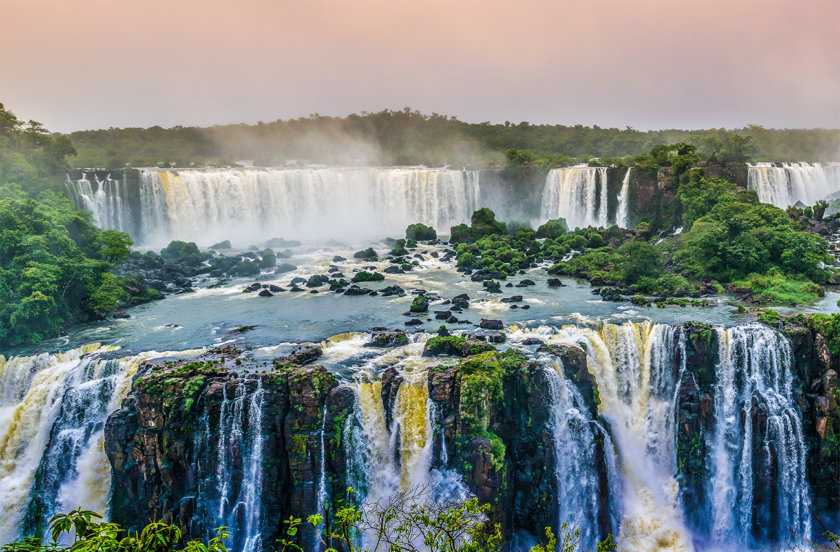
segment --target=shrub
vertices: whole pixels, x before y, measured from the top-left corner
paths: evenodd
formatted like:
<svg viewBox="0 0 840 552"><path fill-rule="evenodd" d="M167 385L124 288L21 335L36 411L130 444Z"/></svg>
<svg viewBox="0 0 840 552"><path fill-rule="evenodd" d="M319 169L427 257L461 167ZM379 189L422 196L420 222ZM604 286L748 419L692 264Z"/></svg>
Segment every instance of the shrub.
<svg viewBox="0 0 840 552"><path fill-rule="evenodd" d="M537 229L536 234L536 238L550 238L555 239L565 235L568 231L568 227L565 219L561 218L548 220Z"/></svg>
<svg viewBox="0 0 840 552"><path fill-rule="evenodd" d="M357 283L362 282L377 281L381 281L385 279L384 275L380 273L376 272L371 273L366 271L361 271L353 275L352 282Z"/></svg>
<svg viewBox="0 0 840 552"><path fill-rule="evenodd" d="M437 239L437 234L434 228L425 225L421 223L416 223L408 226L406 229L406 238L420 241L433 240Z"/></svg>
<svg viewBox="0 0 840 552"><path fill-rule="evenodd" d="M236 269L237 274L241 276L255 276L260 274L260 269L258 265L249 259L244 259Z"/></svg>
<svg viewBox="0 0 840 552"><path fill-rule="evenodd" d="M161 250L161 257L168 261L178 262L191 265L195 265L199 264L204 260L204 256L199 250L197 246L194 242L185 242L178 240L172 240L165 248Z"/></svg>
<svg viewBox="0 0 840 552"><path fill-rule="evenodd" d="M366 260L373 261L378 259L377 253L370 247L368 248L354 253L354 258Z"/></svg>
<svg viewBox="0 0 840 552"><path fill-rule="evenodd" d="M262 254L259 264L260 268L267 269L275 266L276 262L276 256L273 251L269 250L265 250Z"/></svg>

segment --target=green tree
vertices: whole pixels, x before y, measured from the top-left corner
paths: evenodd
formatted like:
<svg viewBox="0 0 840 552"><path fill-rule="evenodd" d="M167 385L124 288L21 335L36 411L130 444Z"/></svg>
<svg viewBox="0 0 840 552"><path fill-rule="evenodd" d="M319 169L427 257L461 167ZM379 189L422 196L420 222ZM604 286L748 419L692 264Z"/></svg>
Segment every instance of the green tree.
<svg viewBox="0 0 840 552"><path fill-rule="evenodd" d="M130 246L134 243L126 233L111 229L107 229L98 233L96 246L97 244L99 247L100 258L110 263L117 263L128 258L130 251Z"/></svg>
<svg viewBox="0 0 840 552"><path fill-rule="evenodd" d="M120 278L111 273L107 272L102 275L102 279L100 284L90 295L88 303L88 308L93 311L111 311L115 309L127 298L128 294Z"/></svg>
<svg viewBox="0 0 840 552"><path fill-rule="evenodd" d="M188 542L181 547L182 533L178 526L154 521L134 535L129 534L117 524L101 522L102 515L79 508L69 513L52 516L49 525L49 531L52 542L45 542L41 537L28 537L0 547L0 552L154 552L228 552L225 542L229 535L225 527L218 528L215 536L206 544L196 540ZM60 544L58 539L67 534L74 541L68 546Z"/></svg>
<svg viewBox="0 0 840 552"><path fill-rule="evenodd" d="M653 245L647 242L641 242L636 241L624 243L617 252L625 258L621 268L621 275L623 280L630 284L637 283L642 277L655 277L662 273L662 266L661 255L658 249Z"/></svg>
<svg viewBox="0 0 840 552"><path fill-rule="evenodd" d="M101 231L95 226L90 212L77 209L65 195L61 185L67 165L66 157L76 153L67 137L49 135L37 121L22 122L0 104L0 345L37 342L57 332L68 322L82 319L93 311L116 308L123 296L121 281L107 270L128 256L131 241L126 234L112 230Z"/></svg>

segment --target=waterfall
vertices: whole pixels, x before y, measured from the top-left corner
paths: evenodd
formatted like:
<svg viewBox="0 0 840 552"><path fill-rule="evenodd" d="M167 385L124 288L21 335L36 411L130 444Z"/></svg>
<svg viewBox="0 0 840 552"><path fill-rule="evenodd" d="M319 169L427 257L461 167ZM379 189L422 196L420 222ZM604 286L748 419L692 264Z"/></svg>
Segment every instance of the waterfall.
<svg viewBox="0 0 840 552"><path fill-rule="evenodd" d="M755 190L761 202L769 203L782 208L801 202L807 205L811 205L840 190L840 163L786 163L778 164L762 162L748 165L748 189Z"/></svg>
<svg viewBox="0 0 840 552"><path fill-rule="evenodd" d="M79 207L90 209L100 226L128 231L137 242L146 245L162 245L173 239L197 241L204 246L223 239L237 238L255 243L276 236L316 239L372 239L387 235L402 235L408 223L421 222L445 233L451 225L469 221L473 211L480 207L479 171L411 168L341 168L140 170L139 199L128 202L125 187L91 182L85 179L67 183Z"/></svg>
<svg viewBox="0 0 840 552"><path fill-rule="evenodd" d="M570 228L593 226L608 226L608 194L607 167L591 167L584 165L553 169L547 175L543 192L540 217L543 221L560 217L564 218Z"/></svg>
<svg viewBox="0 0 840 552"><path fill-rule="evenodd" d="M195 435L195 450L200 450L217 438L215 469L210 475L206 487L198 501L202 519L213 520L206 528L207 536L211 537L216 527L225 526L229 528L231 549L243 552L261 552L263 548L262 539L263 434L262 427L264 393L261 378L243 379L237 383L231 398L227 385L223 386L223 397L220 407L218 424L212 428L206 411L204 417L204 430Z"/></svg>
<svg viewBox="0 0 840 552"><path fill-rule="evenodd" d="M625 482L619 536L620 550L694 550L689 533L684 525L675 468L676 463L673 427L674 393L677 386L673 351L680 342L675 327L630 322L621 325L605 324L599 332L584 331L588 345L590 368L596 378L601 402L599 410L609 423L619 454Z"/></svg>
<svg viewBox="0 0 840 552"><path fill-rule="evenodd" d="M469 495L460 475L453 470L432 467L432 454L435 438L435 405L429 398L428 369L438 364L437 359L421 357L423 341L386 353L360 374L351 386L355 394L355 411L345 427L345 446L347 462L347 482L357 493L356 499L363 505L383 504L400 492L414 490L429 491L427 498L445 503L450 500L465 500ZM382 393L382 381L374 374L388 365L398 368L400 384L391 406L391 420L388 424ZM375 535L363 534L361 538L363 546L372 546Z"/></svg>
<svg viewBox="0 0 840 552"><path fill-rule="evenodd" d="M575 493L576 486L587 486L607 495L613 526L610 530L616 537L620 551L690 551L694 549L690 532L684 523L677 473L675 418L680 381L686 369L685 337L679 326L629 322L624 324L603 324L598 328L567 326L559 330L542 327L535 332L538 337L551 343L580 346L586 351L588 372L594 376L597 387L599 421L590 422L590 427L597 423L606 455L607 489L600 489L589 481L585 471L590 460L585 453L585 434L575 434L577 424L572 420L579 408L554 408L553 416L563 413L562 423L552 420L555 431L559 426L565 435L555 450L558 480L568 479L565 489L572 490L568 512L593 512L593 498ZM576 519L583 534L595 531L589 520ZM555 398L558 380L551 377L550 397ZM517 332L515 339L528 336L528 332ZM566 391L574 388L566 381ZM579 458L585 465L575 466ZM562 482L557 492L564 493ZM578 495L586 505L580 505Z"/></svg>
<svg viewBox="0 0 840 552"><path fill-rule="evenodd" d="M393 408L393 419L390 426L386 424L385 411L381 395L381 382L359 383L355 386L357 410L357 419L364 432L364 449L361 453L365 460L366 498L370 502L386 499L400 491L404 491L428 483L429 466L431 443L428 392L425 374L414 374L414 379L402 381Z"/></svg>
<svg viewBox="0 0 840 552"><path fill-rule="evenodd" d="M734 540L745 546L768 540L775 540L793 531L803 538L810 538L809 494L806 475L806 445L803 438L801 418L792 393L791 349L787 339L763 325L718 329L719 356L716 368L717 382L715 396L715 430L710 447L711 479L709 486L712 515L711 537L715 543L730 543ZM763 481L755 481L755 473L766 474Z"/></svg>
<svg viewBox="0 0 840 552"><path fill-rule="evenodd" d="M92 344L62 353L6 358L0 355L0 482L0 542L9 542L22 535L41 530L52 515L80 507L107 514L110 488L110 467L104 451L104 423L109 414L117 409L130 390L132 379L145 359L172 355L150 352L118 359L104 359L101 354L117 348Z"/></svg>
<svg viewBox="0 0 840 552"><path fill-rule="evenodd" d="M598 512L599 483L595 459L595 436L590 425L592 421L584 414L587 410L578 391L572 383L563 377L562 369L556 361L553 366L546 366L544 370L549 384L548 390L551 403L550 423L553 431L555 460L555 477L557 486L558 508L557 528L565 522L580 530L581 541L584 546L592 547L599 540L600 534L597 519L594 513Z"/></svg>
<svg viewBox="0 0 840 552"><path fill-rule="evenodd" d="M718 328L706 351L717 350L709 423L699 435L705 451L704 497L694 536L685 525L676 445L682 384L697 375L687 330L677 324L629 323L538 329L536 335L549 343L579 345L586 353L586 366L597 387L598 415L590 413L582 382L573 383L554 356L540 355L549 410L547 445L553 453L558 509L556 523L569 522L579 528L583 545L590 546L604 532L616 534L620 551L754 550L780 542L791 530L804 539L812 536L805 437L794 384L791 344L778 332L759 325ZM117 358L110 348L94 344L62 353L0 358L0 544L24 535L41 534L50 515L80 507L108 514L110 471L103 447L104 420L121 405L145 359L197 353L147 353ZM353 370L354 413L345 420L341 440L345 448L347 485L355 489L357 502L364 506L387 500L399 492L426 486L434 500L463 499L469 495L461 477L447 466L448 456L436 405L429 396L429 369L442 363L441 359L422 357L423 339L373 355L358 355L369 338L358 333L325 347L325 355ZM205 409L197 417L187 449L192 456L198 488L194 516L207 538L215 527L229 526L231 551L262 552L265 475L268 395L260 375L243 375L216 383L195 403ZM330 501L325 431L328 411L323 407L320 438L320 469L314 477L319 514ZM394 367L390 393L383 397L382 371ZM511 329L508 338L514 345L533 330ZM370 535L361 535L361 544L370 545Z"/></svg>
<svg viewBox="0 0 840 552"><path fill-rule="evenodd" d="M629 187L632 168L628 168L622 181L622 185L618 195L618 202L616 216L616 224L623 228L629 228Z"/></svg>
<svg viewBox="0 0 840 552"><path fill-rule="evenodd" d="M325 437L327 413L326 400L322 413L322 423L320 431L320 455L319 470L318 489L316 509L314 513L322 516L326 519L330 513L325 512L326 503L329 497L327 487ZM317 552L321 550L322 544L316 537L313 542L313 551ZM323 531L324 524L322 523L317 526L318 531Z"/></svg>
<svg viewBox="0 0 840 552"><path fill-rule="evenodd" d="M119 180L112 179L109 173L103 180L96 174L84 173L81 179L73 181L68 179L67 186L71 197L79 208L91 211L98 227L103 228L115 229L135 235L136 227L135 214L132 207L131 194L126 178Z"/></svg>

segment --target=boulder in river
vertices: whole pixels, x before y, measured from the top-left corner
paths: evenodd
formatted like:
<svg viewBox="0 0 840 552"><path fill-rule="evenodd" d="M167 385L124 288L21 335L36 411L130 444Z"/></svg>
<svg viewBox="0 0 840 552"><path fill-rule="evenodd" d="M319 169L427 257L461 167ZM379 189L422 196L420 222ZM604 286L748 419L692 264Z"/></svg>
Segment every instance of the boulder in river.
<svg viewBox="0 0 840 552"><path fill-rule="evenodd" d="M408 344L408 339L404 330L377 330L372 332L371 341L365 343L365 347L393 347L402 346Z"/></svg>
<svg viewBox="0 0 840 552"><path fill-rule="evenodd" d="M424 295L418 295L412 302L409 311L413 313L424 313L428 311L429 303L429 299Z"/></svg>
<svg viewBox="0 0 840 552"><path fill-rule="evenodd" d="M309 288L319 287L324 285L328 283L330 279L328 276L322 275L312 275L306 282L306 286Z"/></svg>
<svg viewBox="0 0 840 552"><path fill-rule="evenodd" d="M344 295L351 296L369 295L373 290L366 288L362 288L356 285L351 285L344 293Z"/></svg>

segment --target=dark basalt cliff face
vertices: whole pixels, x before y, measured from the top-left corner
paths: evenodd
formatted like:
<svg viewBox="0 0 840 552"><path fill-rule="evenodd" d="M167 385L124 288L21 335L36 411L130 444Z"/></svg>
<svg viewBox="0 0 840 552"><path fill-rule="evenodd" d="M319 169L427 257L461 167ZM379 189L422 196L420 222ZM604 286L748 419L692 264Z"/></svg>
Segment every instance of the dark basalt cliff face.
<svg viewBox="0 0 840 552"><path fill-rule="evenodd" d="M250 448L256 431L261 443L261 480L257 489L263 543L273 544L284 530L283 520L337 508L355 476L348 475L345 441L348 418L356 415L355 393L320 366L300 366L317 358L317 348L263 365L228 347L188 361L148 363L125 404L107 420L106 451L113 467L112 518L135 530L154 517L181 525L186 538L206 538L220 520L206 513L219 510L223 486L229 503L225 520L243 535L250 515L241 488L249 479ZM459 472L468 491L493 507L492 520L501 523L508 542L539 537L544 527L556 525L558 505L552 408L547 369L554 361L579 392L595 438L594 469L599 480L596 516L602 537L611 530L604 428L610 427L598 414L598 387L587 367L586 351L576 346L541 346L535 358L513 350L499 352L461 338L437 338L426 343L427 354L455 354L429 370L427 379L434 434L431 467ZM674 421L678 481L687 524L699 531L708 526L710 464L707 442L715 429L716 366L719 361L719 333L709 325L688 323L679 328L686 346L679 351L673 382L677 381ZM778 328L791 342L794 389L808 450L807 474L815 510L832 515L840 509L840 393L837 374L838 354L832 354L821 335L790 322ZM755 511L772 513L773 493L775 445L762 442L767 420L760 399L752 407L755 454ZM403 378L393 367L382 373L381 401L389 428ZM756 535L774 521L756 515ZM311 549L313 533L305 528L301 539L304 549ZM223 419L232 417L238 423L226 426ZM259 410L247 408L259 398ZM230 428L240 432L231 439Z"/></svg>
<svg viewBox="0 0 840 552"><path fill-rule="evenodd" d="M629 184L630 228L641 222L646 220L656 229L667 229L681 225L680 210L677 194L679 184L673 175L671 167L665 166L658 169L654 175L637 168L632 171ZM743 187L747 186L747 166L739 163L722 164L710 162L700 162L697 166L703 169L706 176L723 178ZM610 183L620 183L621 176L609 174ZM685 174L682 178L689 178Z"/></svg>
<svg viewBox="0 0 840 552"><path fill-rule="evenodd" d="M837 381L840 368L840 350L832 352L823 335L790 319L777 326L791 343L793 355L794 388L802 414L803 431L808 448L808 477L811 487L812 500L815 511L836 515L840 514L840 386Z"/></svg>
<svg viewBox="0 0 840 552"><path fill-rule="evenodd" d="M147 373L135 381L135 390L107 422L105 430L106 452L112 466L112 519L133 530L143 527L152 518L178 523L186 539L205 538L216 528L218 519L209 519L201 512L227 510L230 514L222 520L231 524L235 535L243 534L247 516L243 485L255 482L249 473L248 448L254 435L261 437L261 489L257 488L255 501L262 510L260 532L264 543L273 543L283 530L283 518L317 512L322 430L329 452L324 455L331 475L327 482L330 496L343 496L344 449L329 444L341 441L340 430L352 407L352 392L338 387L335 379L321 366L301 367L292 363L272 367L268 371L248 374L249 369L265 368L238 358L239 351L223 348L186 362L151 362L146 367ZM233 425L226 428L224 417L232 417ZM255 399L260 401L259 409L252 409ZM237 550L243 543L233 542Z"/></svg>
<svg viewBox="0 0 840 552"><path fill-rule="evenodd" d="M550 425L551 402L544 366L512 351L503 353L487 352L468 357L453 367L431 371L429 378L429 397L437 404L438 426L443 433L443 439L435 442L435 463L462 473L468 488L483 502L494 505L495 521L500 522L506 535L526 534L532 537L543 534L543 527L553 526L557 516L557 486L554 474L554 433ZM551 347L549 353L560 357L566 377L572 380L594 381L586 369L586 354L577 347ZM590 394L582 393L593 413L598 409L590 385ZM448 452L446 465L442 461L441 449L445 445ZM606 501L599 515L607 516ZM601 465L598 469L606 479L605 466ZM602 453L596 455L600 464L604 462Z"/></svg>
<svg viewBox="0 0 840 552"><path fill-rule="evenodd" d="M154 517L179 524L186 538L205 538L222 519L208 519L207 512L221 508L220 485L229 484L226 497L233 504L247 481L249 436L257 423L263 440L262 507L261 533L265 544L281 536L284 520L291 515L302 517L325 508L334 511L345 494L348 478L342 431L354 408L355 394L349 387L341 387L323 367L274 362L274 366L257 366L236 350L217 350L190 361L148 363L123 407L110 417L105 430L106 450L113 469L112 520L137 530ZM482 501L494 505L493 519L501 523L507 535L517 531L537 536L556 519L557 495L553 467L553 434L549 426L550 407L543 366L514 351L499 353L482 346L483 352L465 358L453 366L429 369L429 396L435 405L436 438L432 452L432 467L453 469L463 475L465 486ZM580 383L592 414L597 410L594 380L587 370L585 353L577 347L549 347L549 353L559 357L568 377ZM222 418L235 415L237 397L244 411L260 390L263 394L259 419L245 415L238 418L239 441L225 441ZM403 379L392 367L383 373L381 397L388 427L393 418L393 407ZM337 498L324 506L318 503L322 426L328 496ZM243 507L229 517L241 534L248 516ZM227 445L225 479L218 480L220 455ZM303 548L313 545L311 531L303 530ZM608 515L605 495L601 515ZM326 404L326 420L321 419Z"/></svg>

